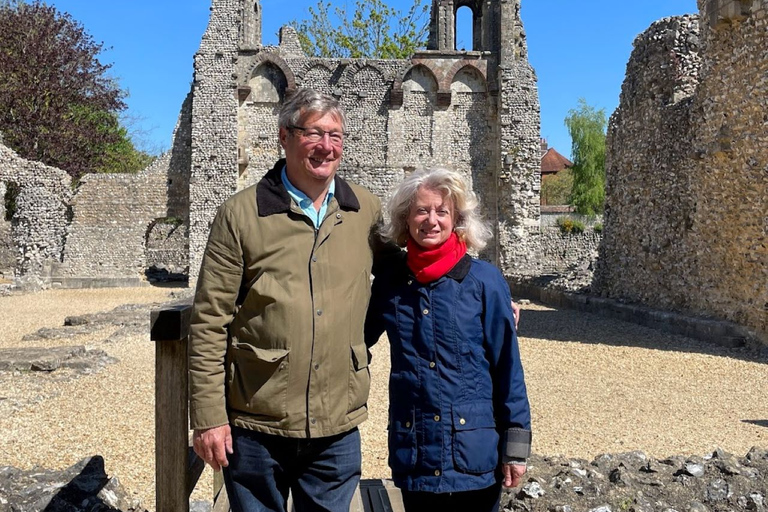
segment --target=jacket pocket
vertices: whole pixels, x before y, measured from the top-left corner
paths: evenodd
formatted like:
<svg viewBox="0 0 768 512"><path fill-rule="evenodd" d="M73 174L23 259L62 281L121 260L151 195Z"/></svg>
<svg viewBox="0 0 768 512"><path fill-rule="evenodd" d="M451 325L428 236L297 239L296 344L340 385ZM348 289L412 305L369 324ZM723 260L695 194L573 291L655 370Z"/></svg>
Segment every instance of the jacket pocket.
<svg viewBox="0 0 768 512"><path fill-rule="evenodd" d="M246 344L237 343L234 339L230 351L230 385L229 394L231 407L251 414L280 419L287 417L287 407L286 403L288 386L289 366L289 349L265 349Z"/></svg>
<svg viewBox="0 0 768 512"><path fill-rule="evenodd" d="M412 410L399 415L395 413L391 413L390 422L388 426L388 446L389 450L388 463L394 474L409 472L415 467L417 459L417 448L414 415Z"/></svg>
<svg viewBox="0 0 768 512"><path fill-rule="evenodd" d="M348 413L354 412L364 406L367 402L370 385L370 372L368 366L369 357L367 347L363 342L354 343L350 348L350 359L349 398Z"/></svg>
<svg viewBox="0 0 768 512"><path fill-rule="evenodd" d="M484 402L453 405L452 410L453 436L453 456L456 469L461 472L479 474L494 470L498 464L499 435L496 428L492 404L486 401Z"/></svg>

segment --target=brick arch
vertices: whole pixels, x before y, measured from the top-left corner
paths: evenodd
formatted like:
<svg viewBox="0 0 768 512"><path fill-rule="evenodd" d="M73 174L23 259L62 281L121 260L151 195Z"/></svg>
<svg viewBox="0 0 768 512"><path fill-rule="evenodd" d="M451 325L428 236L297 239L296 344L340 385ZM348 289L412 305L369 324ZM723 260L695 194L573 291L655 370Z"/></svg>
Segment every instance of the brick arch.
<svg viewBox="0 0 768 512"><path fill-rule="evenodd" d="M255 60L247 76L249 81L253 77L255 72L261 65L269 63L281 70L286 79L287 86L286 93L287 98L296 90L296 76L286 61L277 55L269 53L261 53Z"/></svg>
<svg viewBox="0 0 768 512"><path fill-rule="evenodd" d="M429 64L425 62L415 62L402 73L395 77L390 94L390 105L394 107L400 107L403 103L403 84L407 75L413 70L418 67L422 67L428 70L433 78L439 91L441 89L440 85L441 81L435 72Z"/></svg>
<svg viewBox="0 0 768 512"><path fill-rule="evenodd" d="M472 61L462 60L457 62L446 72L440 85L440 90L450 91L451 85L458 74L466 68L470 68L482 78L486 85L486 89L487 91L488 79L486 73L475 65Z"/></svg>

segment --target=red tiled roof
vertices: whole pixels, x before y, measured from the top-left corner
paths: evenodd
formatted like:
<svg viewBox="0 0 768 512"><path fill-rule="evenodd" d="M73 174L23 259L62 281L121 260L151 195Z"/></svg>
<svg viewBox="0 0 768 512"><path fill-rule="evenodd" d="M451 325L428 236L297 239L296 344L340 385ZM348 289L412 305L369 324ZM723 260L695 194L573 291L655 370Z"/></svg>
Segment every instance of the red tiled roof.
<svg viewBox="0 0 768 512"><path fill-rule="evenodd" d="M572 162L559 153L553 148L549 148L542 158L541 163L541 173L555 173L573 166Z"/></svg>

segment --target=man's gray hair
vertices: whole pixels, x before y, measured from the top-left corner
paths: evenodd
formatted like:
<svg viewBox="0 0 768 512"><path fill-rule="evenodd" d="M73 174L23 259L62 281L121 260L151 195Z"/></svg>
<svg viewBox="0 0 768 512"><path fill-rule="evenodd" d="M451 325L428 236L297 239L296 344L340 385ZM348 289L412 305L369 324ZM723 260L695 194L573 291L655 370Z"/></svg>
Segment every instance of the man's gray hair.
<svg viewBox="0 0 768 512"><path fill-rule="evenodd" d="M342 126L342 130L346 132L346 120L344 111L337 99L329 95L321 93L313 89L308 88L304 88L296 91L290 99L283 104L279 114L279 128L289 129L289 127L298 125L302 116L308 113L326 114L330 114L340 119Z"/></svg>
<svg viewBox="0 0 768 512"><path fill-rule="evenodd" d="M420 188L437 191L444 197L452 200L454 212L454 229L457 234L467 245L468 249L481 250L486 246L487 241L492 235L491 230L481 218L478 212L479 202L476 195L470 188L467 182L458 172L443 168L417 169L405 179L394 192L388 203L390 221L384 228L383 233L386 237L401 246L405 246L409 236L407 222L410 209Z"/></svg>

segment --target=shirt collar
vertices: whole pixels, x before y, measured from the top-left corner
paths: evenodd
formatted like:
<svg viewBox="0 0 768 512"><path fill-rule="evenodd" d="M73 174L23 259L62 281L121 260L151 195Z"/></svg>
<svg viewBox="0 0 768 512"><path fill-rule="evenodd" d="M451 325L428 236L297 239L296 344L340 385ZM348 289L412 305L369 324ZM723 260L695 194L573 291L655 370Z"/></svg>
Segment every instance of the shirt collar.
<svg viewBox="0 0 768 512"><path fill-rule="evenodd" d="M281 180L291 198L298 204L300 208L305 209L313 204L312 200L302 191L293 185L287 177L287 173L286 166L283 166L281 173ZM323 201L325 205L329 204L335 193L336 188L335 185L335 180L332 180L327 193Z"/></svg>

